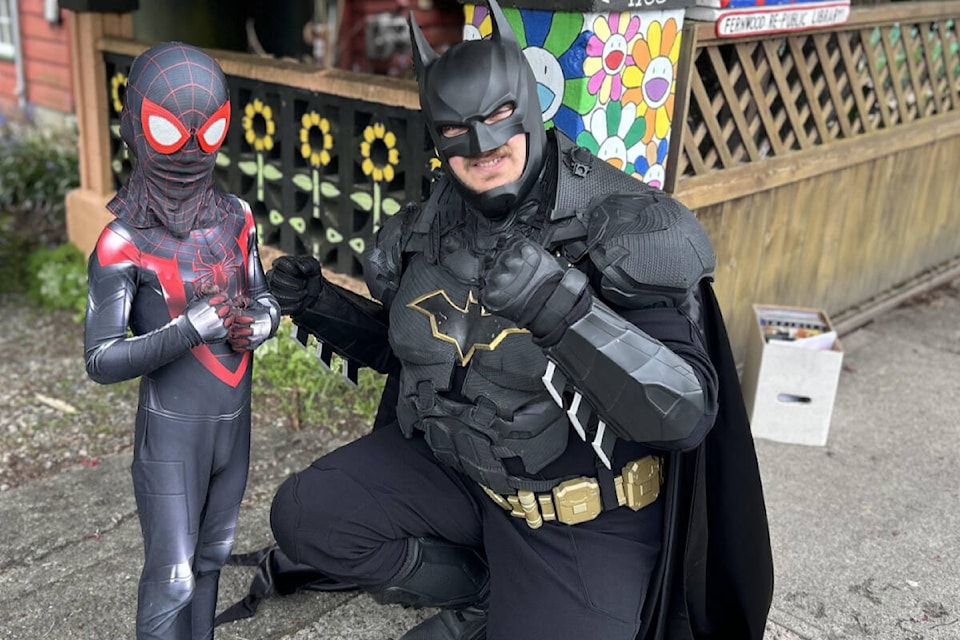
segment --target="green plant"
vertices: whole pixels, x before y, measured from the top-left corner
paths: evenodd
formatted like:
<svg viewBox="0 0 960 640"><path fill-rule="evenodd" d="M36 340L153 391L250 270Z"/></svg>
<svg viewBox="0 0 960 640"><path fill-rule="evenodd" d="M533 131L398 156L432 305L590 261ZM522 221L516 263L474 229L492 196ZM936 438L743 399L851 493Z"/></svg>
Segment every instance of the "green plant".
<svg viewBox="0 0 960 640"><path fill-rule="evenodd" d="M21 212L34 220L33 228L59 226L64 215L64 195L79 184L78 156L75 136L68 132L45 133L28 128L13 128L8 126L0 131L0 210Z"/></svg>
<svg viewBox="0 0 960 640"><path fill-rule="evenodd" d="M308 349L304 349L291 337L294 329L292 322L284 318L276 336L267 341L254 352L257 366L254 377L254 393L275 398L281 411L290 417L294 428L298 430L305 425L322 425L336 433L344 420L357 417L371 423L375 415L384 383L383 376L368 369L360 369L357 388L350 384L341 376L325 370L313 356L315 343L311 337ZM335 357L333 367L336 372L340 362Z"/></svg>
<svg viewBox="0 0 960 640"><path fill-rule="evenodd" d="M0 292L27 292L35 281L28 263L30 254L39 248L66 243L66 229L64 211L64 199L67 191L79 184L77 149L75 132L69 130L41 131L31 126L29 122L15 122L0 112Z"/></svg>
<svg viewBox="0 0 960 640"><path fill-rule="evenodd" d="M87 296L87 280L86 261L82 252L75 245L67 243L53 248L40 248L32 252L27 259L27 272L29 276L27 294L32 301L45 310L55 310L60 309L73 310L78 321L82 320L85 311Z"/></svg>
<svg viewBox="0 0 960 640"><path fill-rule="evenodd" d="M36 240L19 233L16 228L16 222L12 214L0 210L0 293L25 293L29 286L30 275L27 266L26 258L37 245Z"/></svg>

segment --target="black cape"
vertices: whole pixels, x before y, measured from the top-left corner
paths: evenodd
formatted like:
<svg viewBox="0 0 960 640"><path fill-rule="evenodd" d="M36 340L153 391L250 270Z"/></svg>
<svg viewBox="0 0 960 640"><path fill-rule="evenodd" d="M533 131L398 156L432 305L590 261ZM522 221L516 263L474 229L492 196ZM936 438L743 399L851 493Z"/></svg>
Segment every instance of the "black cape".
<svg viewBox="0 0 960 640"><path fill-rule="evenodd" d="M716 422L701 445L690 452L669 454L665 499L665 532L663 550L644 607L643 624L637 640L762 640L773 591L773 567L767 520L757 458L735 364L722 315L711 285L705 281L701 286L701 303L709 354L719 377L719 410ZM330 591L355 589L354 585L340 583L307 566L291 562L275 545L254 553L232 556L232 563L258 566L248 596L217 616L217 624L252 616L263 599L304 590ZM375 427L391 422L383 408L395 400L395 380L388 379Z"/></svg>
<svg viewBox="0 0 960 640"><path fill-rule="evenodd" d="M773 591L773 564L765 506L755 449L734 360L722 315L710 283L702 282L701 297L708 350L719 379L719 410L715 423L702 444L692 451L671 454L668 466L664 547L644 611L640 640L687 639L762 640Z"/></svg>

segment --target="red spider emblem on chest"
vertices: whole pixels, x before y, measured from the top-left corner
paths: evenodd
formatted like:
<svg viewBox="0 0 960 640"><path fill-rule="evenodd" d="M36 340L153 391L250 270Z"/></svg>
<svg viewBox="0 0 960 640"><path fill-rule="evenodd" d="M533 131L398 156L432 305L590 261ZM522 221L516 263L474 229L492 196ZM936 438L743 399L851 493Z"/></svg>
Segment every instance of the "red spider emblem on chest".
<svg viewBox="0 0 960 640"><path fill-rule="evenodd" d="M219 260L211 257L211 261L205 260L205 256L200 256L190 265L196 277L195 287L203 293L212 293L223 292L231 295L235 293L232 289L240 284L237 280L238 272L240 271L239 256L235 255Z"/></svg>

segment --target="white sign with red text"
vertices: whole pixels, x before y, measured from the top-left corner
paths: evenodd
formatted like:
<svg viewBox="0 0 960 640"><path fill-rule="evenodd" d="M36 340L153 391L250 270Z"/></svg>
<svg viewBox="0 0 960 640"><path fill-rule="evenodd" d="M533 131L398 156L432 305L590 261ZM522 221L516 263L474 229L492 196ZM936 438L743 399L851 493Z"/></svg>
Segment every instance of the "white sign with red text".
<svg viewBox="0 0 960 640"><path fill-rule="evenodd" d="M819 2L788 5L743 8L714 11L711 19L715 20L715 31L718 37L739 37L781 32L801 31L845 23L849 16L850 8L849 0L837 2ZM688 10L688 16L694 19L698 19L694 11Z"/></svg>

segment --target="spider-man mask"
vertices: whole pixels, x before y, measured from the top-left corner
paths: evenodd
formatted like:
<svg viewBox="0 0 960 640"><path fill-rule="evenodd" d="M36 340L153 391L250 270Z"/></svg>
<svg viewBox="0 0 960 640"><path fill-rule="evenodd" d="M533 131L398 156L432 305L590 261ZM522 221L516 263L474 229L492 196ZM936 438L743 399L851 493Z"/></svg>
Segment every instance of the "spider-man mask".
<svg viewBox="0 0 960 640"><path fill-rule="evenodd" d="M222 70L209 55L197 48L177 42L169 42L155 46L138 56L131 66L121 120L121 135L135 156L137 161L126 187L117 197L124 201L117 207L125 210L134 219L154 219L178 236L184 236L193 229L209 226L215 222L217 195L213 188L213 173L217 151L223 142L229 126L230 110L228 90Z"/></svg>

